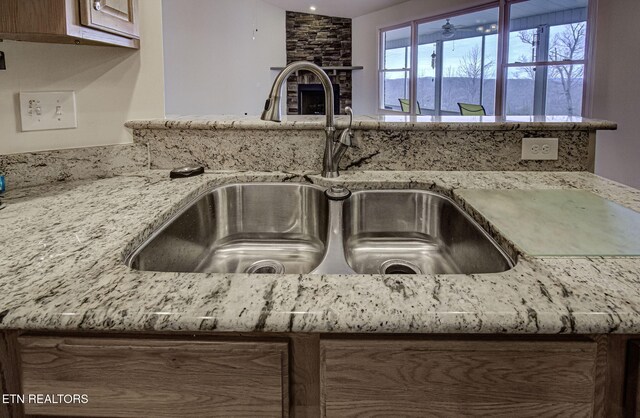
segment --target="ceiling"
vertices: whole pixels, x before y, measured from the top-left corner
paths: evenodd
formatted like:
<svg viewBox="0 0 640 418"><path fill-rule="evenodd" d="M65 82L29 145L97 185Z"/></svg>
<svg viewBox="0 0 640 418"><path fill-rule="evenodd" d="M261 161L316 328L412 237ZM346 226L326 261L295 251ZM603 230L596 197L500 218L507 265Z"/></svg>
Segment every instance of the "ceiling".
<svg viewBox="0 0 640 418"><path fill-rule="evenodd" d="M450 23L458 30L468 28L475 33L479 25L485 27L498 22L499 15L498 7L452 17L450 19ZM432 21L424 23L419 26L419 34L424 35L428 34L441 33L443 30L442 26L447 22L444 18L436 21Z"/></svg>
<svg viewBox="0 0 640 418"><path fill-rule="evenodd" d="M330 16L353 18L360 16L405 2L409 0L265 0L266 2L286 10L307 13L311 13ZM315 11L310 10L311 5L316 7Z"/></svg>
<svg viewBox="0 0 640 418"><path fill-rule="evenodd" d="M565 10L584 8L588 6L588 0L533 0L527 2L514 4L511 9L511 18L513 19L544 14Z"/></svg>
<svg viewBox="0 0 640 418"><path fill-rule="evenodd" d="M515 19L577 9L586 8L588 5L588 0L532 0L524 2L517 2L512 6L510 15L511 19ZM497 24L498 18L498 7L450 17L450 22L458 31L465 30L470 30L472 34L476 34L478 26L485 27L492 24ZM427 35L442 32L442 26L446 23L446 19L425 22L419 25L419 35ZM387 41L410 39L411 33L409 28L403 28L387 32L386 37Z"/></svg>

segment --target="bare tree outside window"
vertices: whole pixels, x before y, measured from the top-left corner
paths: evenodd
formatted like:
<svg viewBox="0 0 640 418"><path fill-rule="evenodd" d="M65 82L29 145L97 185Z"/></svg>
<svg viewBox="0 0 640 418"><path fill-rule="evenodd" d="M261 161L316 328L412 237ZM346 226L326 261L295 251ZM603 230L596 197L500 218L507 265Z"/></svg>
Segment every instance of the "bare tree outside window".
<svg viewBox="0 0 640 418"><path fill-rule="evenodd" d="M538 44L539 40L539 35L537 29L527 30L518 32L518 38L523 44L527 44L531 46L531 57L529 58L524 55L521 56L523 62L532 62L536 61L536 48Z"/></svg>
<svg viewBox="0 0 640 418"><path fill-rule="evenodd" d="M531 106L531 111L542 111L549 115L577 115L581 114L582 94L582 85L584 77L584 64L575 62L585 59L586 22L581 22L550 26L542 26L511 33L510 52L518 58L512 60L513 65L509 75L512 85L508 93L507 111L526 111L525 105ZM527 94L531 91L535 92L530 98ZM538 89L543 84L545 89Z"/></svg>
<svg viewBox="0 0 640 418"><path fill-rule="evenodd" d="M476 96L480 90L480 84L482 81L482 76L491 72L496 63L493 60L483 63L482 50L479 46L475 45L460 59L458 67L457 74L464 82L467 98L472 98Z"/></svg>
<svg viewBox="0 0 640 418"><path fill-rule="evenodd" d="M521 55L518 57L518 61L525 62L536 62L536 49L539 37L537 29L532 29L518 32L517 37L520 41L524 44L530 45L531 49L531 56ZM522 75L524 79L535 80L535 67L531 66L527 66L520 69L517 74L518 76Z"/></svg>
<svg viewBox="0 0 640 418"><path fill-rule="evenodd" d="M561 32L554 34L550 43L550 60L555 61L570 61L584 59L584 54L586 30L586 25L583 21L582 23L564 25ZM582 83L584 75L584 65L569 65L550 66L551 79L560 80L564 97L566 101L567 111L567 115L574 115L575 113L573 93L578 85Z"/></svg>

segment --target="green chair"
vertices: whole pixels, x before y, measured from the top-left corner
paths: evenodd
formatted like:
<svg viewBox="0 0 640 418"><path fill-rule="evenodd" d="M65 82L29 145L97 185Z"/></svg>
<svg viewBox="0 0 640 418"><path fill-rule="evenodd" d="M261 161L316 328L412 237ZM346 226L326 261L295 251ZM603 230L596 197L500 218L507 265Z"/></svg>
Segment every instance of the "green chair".
<svg viewBox="0 0 640 418"><path fill-rule="evenodd" d="M486 112L485 108L481 105L476 104L458 103L459 108L461 116L486 116Z"/></svg>
<svg viewBox="0 0 640 418"><path fill-rule="evenodd" d="M407 99L397 99L399 100L402 112L409 113L410 111L410 101ZM421 103L417 102L417 114L420 115L422 114L420 104Z"/></svg>

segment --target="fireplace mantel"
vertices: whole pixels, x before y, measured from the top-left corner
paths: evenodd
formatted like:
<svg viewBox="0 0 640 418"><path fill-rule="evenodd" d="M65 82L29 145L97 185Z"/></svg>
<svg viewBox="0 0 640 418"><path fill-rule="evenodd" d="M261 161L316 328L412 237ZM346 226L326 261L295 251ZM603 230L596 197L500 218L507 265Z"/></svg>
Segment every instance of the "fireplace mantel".
<svg viewBox="0 0 640 418"><path fill-rule="evenodd" d="M322 66L324 67L320 67L325 71L351 71L362 70L365 68L362 66ZM270 67L271 70L280 71L284 69L286 67ZM303 71L307 71L305 70L300 70Z"/></svg>

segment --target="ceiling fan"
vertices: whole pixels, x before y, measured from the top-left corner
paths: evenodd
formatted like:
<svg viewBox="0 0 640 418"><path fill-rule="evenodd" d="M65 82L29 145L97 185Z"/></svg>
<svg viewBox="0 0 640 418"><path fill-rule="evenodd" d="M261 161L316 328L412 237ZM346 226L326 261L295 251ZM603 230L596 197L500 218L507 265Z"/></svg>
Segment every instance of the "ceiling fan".
<svg viewBox="0 0 640 418"><path fill-rule="evenodd" d="M497 31L497 24L489 24L471 27L465 26L455 25L450 22L450 19L446 19L446 23L441 27L441 37L444 39L449 39L454 38L457 34L464 33L469 33L482 32L486 34L489 34Z"/></svg>
<svg viewBox="0 0 640 418"><path fill-rule="evenodd" d="M450 19L446 19L446 23L442 26L442 37L445 39L449 39L455 36L457 30L455 26L451 23L450 24Z"/></svg>

